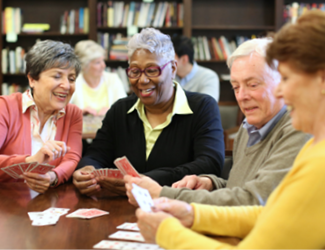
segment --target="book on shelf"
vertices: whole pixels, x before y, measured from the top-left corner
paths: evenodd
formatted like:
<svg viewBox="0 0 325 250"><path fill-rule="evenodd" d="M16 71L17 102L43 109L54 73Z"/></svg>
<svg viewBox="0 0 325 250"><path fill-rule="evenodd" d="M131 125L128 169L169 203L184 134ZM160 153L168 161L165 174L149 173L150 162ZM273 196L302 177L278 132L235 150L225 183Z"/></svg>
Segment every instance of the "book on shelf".
<svg viewBox="0 0 325 250"><path fill-rule="evenodd" d="M70 10L65 10L63 14L61 15L60 20L60 33L63 34L85 34L89 33L89 10L86 6L85 8L74 9Z"/></svg>
<svg viewBox="0 0 325 250"><path fill-rule="evenodd" d="M285 23L295 23L298 17L299 17L305 13L306 12L313 9L318 9L324 12L325 10L325 3L300 3L294 2L291 4L284 5L283 10L283 19Z"/></svg>
<svg viewBox="0 0 325 250"><path fill-rule="evenodd" d="M11 33L20 34L21 30L22 20L22 13L20 8L8 7L6 7L3 12L4 18L2 19L4 23L3 24L3 33L6 34Z"/></svg>
<svg viewBox="0 0 325 250"><path fill-rule="evenodd" d="M184 7L183 3L178 3L177 6L177 26L179 27L183 27L183 23L184 23L183 19L184 15Z"/></svg>
<svg viewBox="0 0 325 250"><path fill-rule="evenodd" d="M204 50L205 60L211 60L211 56L209 47L207 37L205 36L203 36L202 39Z"/></svg>
<svg viewBox="0 0 325 250"><path fill-rule="evenodd" d="M12 74L20 73L24 73L26 68L25 61L24 62L25 51L22 47L18 46L13 50L9 50L9 48L6 48L2 49L2 55L1 59L2 67L2 73L5 74L9 73Z"/></svg>
<svg viewBox="0 0 325 250"><path fill-rule="evenodd" d="M98 2L97 7L97 27L129 27L129 26L146 27L150 26L157 27L177 27L179 22L183 26L183 5L176 2L138 2L132 1L128 2L120 1L108 1L106 2ZM178 16L180 12L181 17Z"/></svg>
<svg viewBox="0 0 325 250"><path fill-rule="evenodd" d="M10 84L3 82L5 83L2 83L1 87L1 91L2 95L10 95L14 93L19 92L23 93L28 87L29 86L22 86L18 84L14 83Z"/></svg>

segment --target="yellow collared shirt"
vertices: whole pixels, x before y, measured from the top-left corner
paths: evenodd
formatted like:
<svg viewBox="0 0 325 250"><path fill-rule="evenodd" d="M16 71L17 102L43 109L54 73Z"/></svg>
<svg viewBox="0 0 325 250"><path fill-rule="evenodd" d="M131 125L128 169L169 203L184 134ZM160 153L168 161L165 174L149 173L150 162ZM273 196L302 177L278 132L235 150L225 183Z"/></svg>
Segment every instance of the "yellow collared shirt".
<svg viewBox="0 0 325 250"><path fill-rule="evenodd" d="M137 101L131 108L127 113L128 114L132 112L136 109L139 116L143 123L146 143L146 159L148 159L154 145L162 131L166 127L171 123L172 118L175 114L184 115L193 114L193 112L189 106L187 98L184 91L177 82L174 81L174 85L176 90L172 113L168 114L167 118L165 122L153 128L150 124L146 116L143 104L138 97Z"/></svg>

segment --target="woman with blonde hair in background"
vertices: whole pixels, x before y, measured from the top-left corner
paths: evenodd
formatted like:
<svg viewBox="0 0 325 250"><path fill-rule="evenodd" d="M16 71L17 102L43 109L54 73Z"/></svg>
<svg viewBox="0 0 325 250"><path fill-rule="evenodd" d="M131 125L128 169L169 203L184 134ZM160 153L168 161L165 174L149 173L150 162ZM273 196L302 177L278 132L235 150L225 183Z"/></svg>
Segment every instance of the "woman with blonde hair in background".
<svg viewBox="0 0 325 250"><path fill-rule="evenodd" d="M105 55L105 50L97 43L91 40L85 40L77 43L75 47L75 52L81 63L82 71L76 81L76 90L71 100L71 103L76 104L83 112L83 114L90 114L96 116L104 116L111 105L121 98L126 97L126 93L122 82L116 73L111 73L104 71L106 66L104 61Z"/></svg>

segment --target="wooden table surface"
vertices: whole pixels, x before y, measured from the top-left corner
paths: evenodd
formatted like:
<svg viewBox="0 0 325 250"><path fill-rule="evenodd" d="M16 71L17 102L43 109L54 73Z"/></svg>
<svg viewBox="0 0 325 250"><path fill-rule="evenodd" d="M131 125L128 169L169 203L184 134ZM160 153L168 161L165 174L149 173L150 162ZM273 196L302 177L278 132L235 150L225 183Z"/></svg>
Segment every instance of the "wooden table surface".
<svg viewBox="0 0 325 250"><path fill-rule="evenodd" d="M0 183L0 248L10 249L26 249L92 249L94 245L102 240L107 239L109 235L117 231L116 227L125 222L136 222L135 211L135 207L129 204L126 198L122 197L99 199L97 201L79 194L72 184L65 184L53 189L48 190L45 194L41 194L32 199L29 188L23 183ZM29 218L27 212L38 211L44 211L50 207L69 208L69 213L81 208L98 208L109 212L109 215L99 217L87 220L86 219L66 218L65 215L61 216L56 225L48 226L32 226Z"/></svg>
<svg viewBox="0 0 325 250"><path fill-rule="evenodd" d="M81 195L71 183L63 184L54 189L50 189L44 194L40 194L33 198L33 194L27 186L23 183L0 183L0 249L92 249L94 245L103 240L107 240L109 235L118 231L117 226L125 222L136 222L135 212L136 208L129 204L126 197L113 197L97 200ZM108 212L110 214L91 219L66 218L65 215L61 216L56 225L44 226L32 226L32 221L29 219L28 212L44 211L50 207L69 208L69 213L81 208L97 208ZM210 237L232 245L237 245L241 240L237 238L212 236Z"/></svg>

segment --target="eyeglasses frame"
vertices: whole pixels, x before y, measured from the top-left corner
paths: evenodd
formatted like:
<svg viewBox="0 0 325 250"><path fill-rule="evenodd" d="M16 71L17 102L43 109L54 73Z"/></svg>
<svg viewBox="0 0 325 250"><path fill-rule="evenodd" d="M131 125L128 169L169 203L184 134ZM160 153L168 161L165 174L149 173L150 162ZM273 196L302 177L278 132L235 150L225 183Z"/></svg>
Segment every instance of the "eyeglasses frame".
<svg viewBox="0 0 325 250"><path fill-rule="evenodd" d="M128 77L128 78L133 79L138 79L142 76L143 72L146 76L146 77L150 78L155 77L159 77L162 73L163 69L171 62L174 60L171 60L161 67L159 66L154 66L146 68L143 70L139 69L140 71L140 75L137 77L130 77L128 74L128 72L133 68L130 68L130 67L126 69L126 73ZM151 68L158 68L159 72L160 73L156 76L148 76L145 71Z"/></svg>

